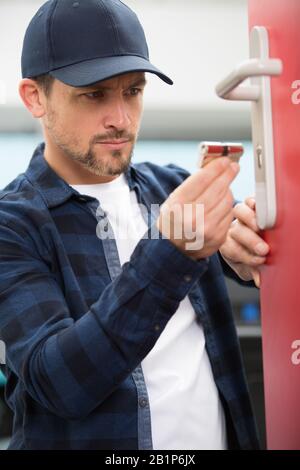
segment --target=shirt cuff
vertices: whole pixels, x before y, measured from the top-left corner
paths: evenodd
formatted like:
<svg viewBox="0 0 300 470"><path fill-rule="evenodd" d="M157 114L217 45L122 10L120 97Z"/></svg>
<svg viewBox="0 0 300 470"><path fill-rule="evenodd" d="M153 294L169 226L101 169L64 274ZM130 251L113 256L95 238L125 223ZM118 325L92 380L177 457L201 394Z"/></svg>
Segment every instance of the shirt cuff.
<svg viewBox="0 0 300 470"><path fill-rule="evenodd" d="M177 300L182 300L187 294L195 282L208 270L209 258L205 258L198 260L194 260L183 253L172 243L160 233L154 223L145 234L136 247L131 257L130 262L140 276L159 285L168 295Z"/></svg>

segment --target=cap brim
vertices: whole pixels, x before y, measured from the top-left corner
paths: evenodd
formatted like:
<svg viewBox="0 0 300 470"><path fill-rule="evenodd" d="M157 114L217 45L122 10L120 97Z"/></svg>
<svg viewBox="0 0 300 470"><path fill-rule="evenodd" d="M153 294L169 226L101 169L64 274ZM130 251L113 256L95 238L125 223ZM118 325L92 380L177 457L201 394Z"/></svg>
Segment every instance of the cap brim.
<svg viewBox="0 0 300 470"><path fill-rule="evenodd" d="M118 75L133 72L149 72L155 74L165 82L168 84L172 85L173 81L154 66L147 60L138 56L128 56L118 56L92 59L79 63L66 66L49 72L53 76L64 83L71 86L78 87L82 87L90 85L100 81L106 80Z"/></svg>

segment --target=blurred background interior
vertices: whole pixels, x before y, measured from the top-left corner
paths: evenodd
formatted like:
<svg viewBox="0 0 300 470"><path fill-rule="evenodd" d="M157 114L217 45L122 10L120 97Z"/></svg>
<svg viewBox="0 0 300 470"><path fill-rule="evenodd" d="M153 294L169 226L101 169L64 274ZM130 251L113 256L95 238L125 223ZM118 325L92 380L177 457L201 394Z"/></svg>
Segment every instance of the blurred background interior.
<svg viewBox="0 0 300 470"><path fill-rule="evenodd" d="M158 77L147 74L148 83L145 93L145 108L139 141L135 149L134 162L149 160L160 165L175 163L192 172L196 170L198 142L202 140L219 140L243 142L246 151L241 161L241 170L232 188L235 198L241 200L254 193L254 169L251 139L250 104L241 102L228 102L218 99L213 88L236 64L248 57L247 0L125 0L137 13L144 27L153 63L174 80L174 87L167 86ZM0 189L4 187L20 173L26 169L36 145L43 140L39 121L33 119L20 100L18 93L18 84L21 77L20 68L21 47L25 30L33 14L45 2L38 0L0 0L0 157L1 166L0 177ZM231 281L227 281L235 317L247 374L260 434L261 444L265 448L265 431L259 295L258 289L242 287ZM0 448L6 448L12 425L12 416L4 401L5 376L0 371Z"/></svg>

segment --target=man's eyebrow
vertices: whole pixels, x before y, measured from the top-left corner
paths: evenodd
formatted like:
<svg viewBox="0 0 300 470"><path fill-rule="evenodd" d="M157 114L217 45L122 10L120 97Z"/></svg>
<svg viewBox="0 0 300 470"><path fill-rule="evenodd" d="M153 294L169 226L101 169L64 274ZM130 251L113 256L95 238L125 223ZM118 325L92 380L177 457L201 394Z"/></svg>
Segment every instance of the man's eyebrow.
<svg viewBox="0 0 300 470"><path fill-rule="evenodd" d="M126 85L126 89L127 89L139 86L145 86L147 82L147 80L143 77L136 80L127 86ZM100 85L101 84L97 85L90 85L92 86L81 87L84 89L99 91L107 90L111 90L113 88Z"/></svg>
<svg viewBox="0 0 300 470"><path fill-rule="evenodd" d="M145 86L147 82L147 80L143 77L138 79L137 80L128 86L128 88L140 86Z"/></svg>

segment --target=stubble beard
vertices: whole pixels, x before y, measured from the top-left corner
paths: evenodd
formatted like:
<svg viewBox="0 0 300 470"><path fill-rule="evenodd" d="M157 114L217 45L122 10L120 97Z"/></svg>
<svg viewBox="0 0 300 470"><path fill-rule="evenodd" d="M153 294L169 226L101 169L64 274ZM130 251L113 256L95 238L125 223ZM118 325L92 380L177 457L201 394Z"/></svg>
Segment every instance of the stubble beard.
<svg viewBox="0 0 300 470"><path fill-rule="evenodd" d="M105 136L97 135L90 139L88 151L86 152L79 151L80 145L79 139L75 136L68 138L63 132L58 130L56 124L55 114L52 110L48 115L47 123L45 125L51 138L57 147L71 160L76 162L82 167L94 175L99 176L116 176L126 172L131 164L134 152L134 147L137 137L131 134L124 136L124 131L116 132L113 135ZM97 142L123 138L130 140L131 146L129 153L124 151L117 150L107 151L107 152L102 159L100 155L98 158L94 147Z"/></svg>
<svg viewBox="0 0 300 470"><path fill-rule="evenodd" d="M94 143L90 143L88 152L82 153L75 150L74 145L61 142L56 140L56 143L65 154L67 157L76 162L93 174L97 176L114 176L119 175L127 171L131 163L134 151L134 147L133 144L128 155L121 151L110 151L108 155L101 159L101 156L97 157L97 155L93 148Z"/></svg>

